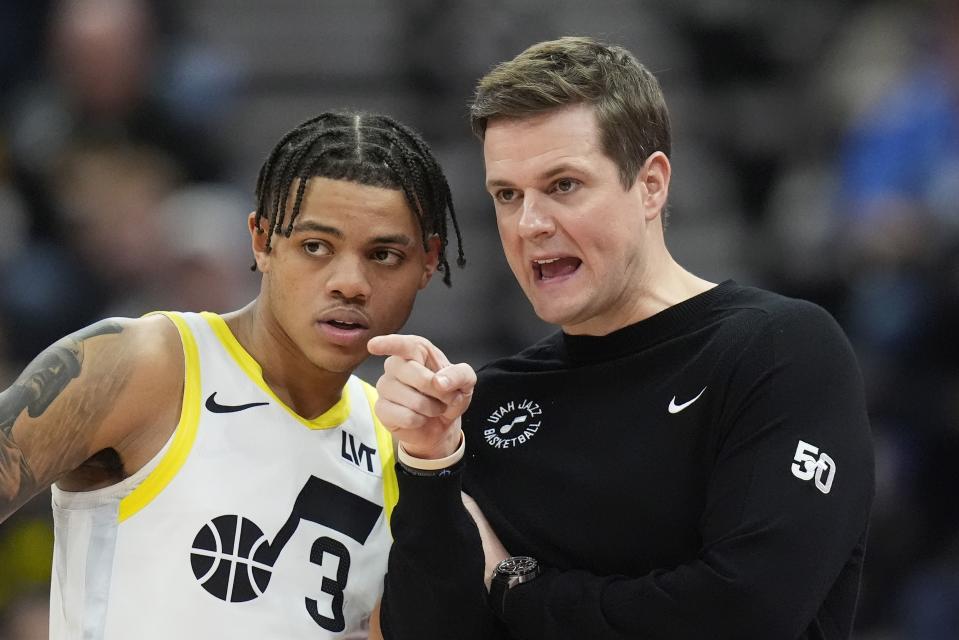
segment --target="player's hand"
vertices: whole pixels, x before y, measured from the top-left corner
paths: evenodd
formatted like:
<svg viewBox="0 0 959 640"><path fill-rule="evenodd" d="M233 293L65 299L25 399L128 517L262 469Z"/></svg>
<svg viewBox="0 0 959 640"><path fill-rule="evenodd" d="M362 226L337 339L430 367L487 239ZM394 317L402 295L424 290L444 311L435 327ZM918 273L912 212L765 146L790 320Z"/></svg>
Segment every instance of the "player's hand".
<svg viewBox="0 0 959 640"><path fill-rule="evenodd" d="M372 355L388 356L384 364L384 373L377 382L376 386L379 396L374 409L384 425L412 456L425 459L439 459L451 454L459 447L462 430L460 418L469 405L477 375L467 363L451 364L443 352L426 339L418 336L393 334L372 338L368 343L368 350Z"/></svg>

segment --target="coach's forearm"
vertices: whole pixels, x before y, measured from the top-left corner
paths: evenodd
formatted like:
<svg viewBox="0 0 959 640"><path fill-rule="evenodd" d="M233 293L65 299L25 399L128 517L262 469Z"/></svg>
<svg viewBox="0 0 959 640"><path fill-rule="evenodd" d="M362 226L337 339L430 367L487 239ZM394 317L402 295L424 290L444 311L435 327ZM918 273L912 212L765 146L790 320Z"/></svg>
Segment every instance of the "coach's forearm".
<svg viewBox="0 0 959 640"><path fill-rule="evenodd" d="M481 540L475 524L461 501L460 465L446 476L422 477L409 475L398 466L400 498L392 516L393 545L390 554L381 613L381 624L385 640L449 640L486 640L502 637L498 624L487 606L484 579L485 566Z"/></svg>

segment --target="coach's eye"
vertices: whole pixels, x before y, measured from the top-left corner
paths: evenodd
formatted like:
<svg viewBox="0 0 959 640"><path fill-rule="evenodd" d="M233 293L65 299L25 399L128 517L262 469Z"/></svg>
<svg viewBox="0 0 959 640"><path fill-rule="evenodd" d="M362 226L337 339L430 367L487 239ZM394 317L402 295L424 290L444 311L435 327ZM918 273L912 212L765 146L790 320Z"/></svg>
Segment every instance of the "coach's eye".
<svg viewBox="0 0 959 640"><path fill-rule="evenodd" d="M581 183L579 181L569 178L563 178L556 181L554 187L555 191L562 193L569 193L575 191Z"/></svg>

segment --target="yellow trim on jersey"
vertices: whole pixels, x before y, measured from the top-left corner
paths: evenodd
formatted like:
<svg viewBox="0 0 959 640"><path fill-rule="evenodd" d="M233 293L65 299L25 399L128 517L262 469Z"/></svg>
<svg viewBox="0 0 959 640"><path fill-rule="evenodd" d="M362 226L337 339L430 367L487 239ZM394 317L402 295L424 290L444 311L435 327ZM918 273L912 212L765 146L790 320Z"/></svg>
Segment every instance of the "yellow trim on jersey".
<svg viewBox="0 0 959 640"><path fill-rule="evenodd" d="M368 402L373 420L382 467L384 499L384 506L387 524L391 523L391 515L399 497L399 490L395 467L395 455L392 437L390 433L381 422L373 409L378 396L375 388L361 380Z"/></svg>
<svg viewBox="0 0 959 640"><path fill-rule="evenodd" d="M122 522L131 517L149 504L172 480L185 462L196 439L200 413L201 375L198 352L195 339L184 319L178 314L167 312L159 312L173 322L179 332L184 352L184 389L180 417L169 448L154 470L148 474L141 484L119 503L118 521Z"/></svg>
<svg viewBox="0 0 959 640"><path fill-rule="evenodd" d="M246 350L235 337L227 324L219 315L209 312L203 312L199 314L206 320L223 346L247 375L280 406L284 408L293 417L310 429L327 429L337 427L347 420L350 410L348 387L344 384L340 400L332 407L321 415L313 419L304 418L291 408L278 397L264 380L261 366Z"/></svg>

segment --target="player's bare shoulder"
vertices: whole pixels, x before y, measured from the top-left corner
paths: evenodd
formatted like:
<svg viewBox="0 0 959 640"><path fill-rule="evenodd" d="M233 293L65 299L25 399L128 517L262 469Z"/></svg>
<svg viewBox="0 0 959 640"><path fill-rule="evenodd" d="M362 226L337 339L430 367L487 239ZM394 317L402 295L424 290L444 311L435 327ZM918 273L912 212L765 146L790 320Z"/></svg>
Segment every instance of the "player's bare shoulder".
<svg viewBox="0 0 959 640"><path fill-rule="evenodd" d="M66 480L72 490L89 489L90 469L99 487L129 474L157 438L145 437L169 423L167 438L176 424L183 381L183 357L176 328L164 318L133 319L107 318L62 338L39 354L0 397L0 520L33 495L58 480ZM78 473L71 483L69 475Z"/></svg>
<svg viewBox="0 0 959 640"><path fill-rule="evenodd" d="M168 318L158 314L124 322L125 337L121 351L129 360L123 365L130 368L124 372L127 382L121 392L114 410L117 432L112 436L119 446L124 446L145 438L160 441L159 449L173 431L179 417L184 381L184 360L183 349L178 330ZM153 456L154 450L142 462Z"/></svg>
<svg viewBox="0 0 959 640"><path fill-rule="evenodd" d="M102 419L96 421L95 431L97 436L93 443L94 454L57 483L66 490L88 490L120 480L138 470L159 451L175 429L180 411L184 378L184 356L178 332L173 323L159 314L136 319L110 319L123 330L113 342L90 346L95 363L91 366L86 386L94 393L105 393L110 400Z"/></svg>

